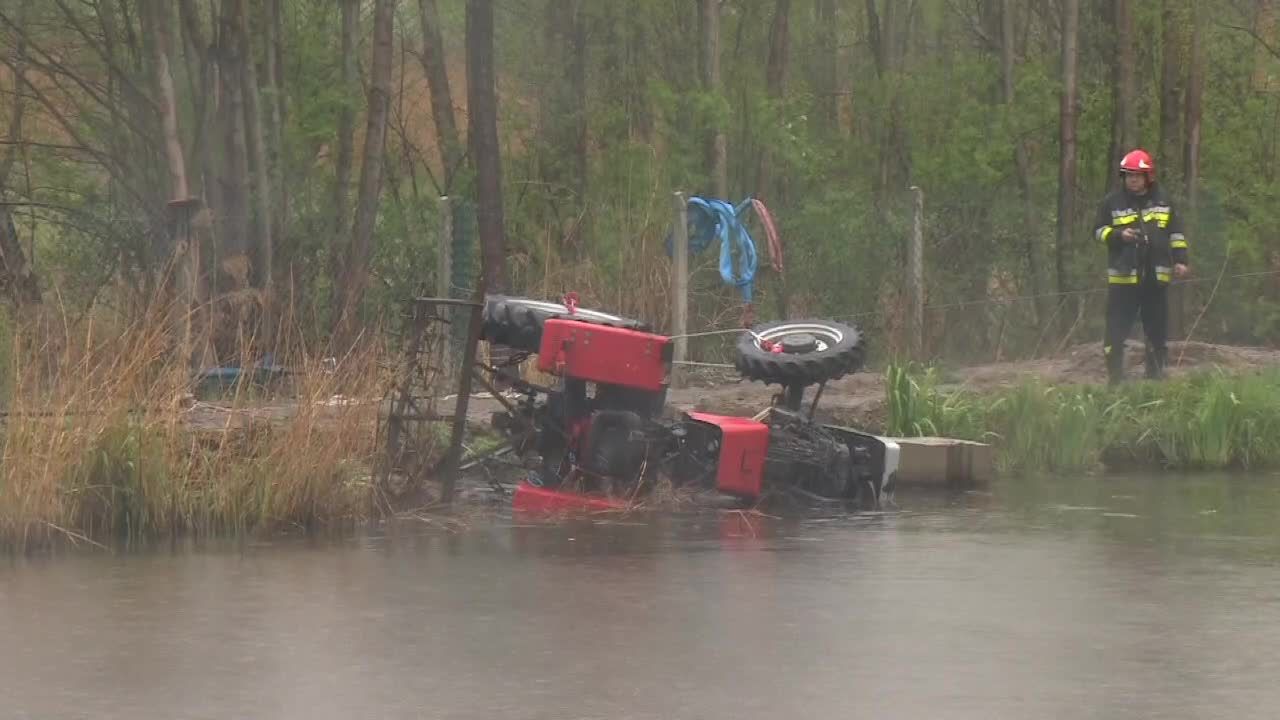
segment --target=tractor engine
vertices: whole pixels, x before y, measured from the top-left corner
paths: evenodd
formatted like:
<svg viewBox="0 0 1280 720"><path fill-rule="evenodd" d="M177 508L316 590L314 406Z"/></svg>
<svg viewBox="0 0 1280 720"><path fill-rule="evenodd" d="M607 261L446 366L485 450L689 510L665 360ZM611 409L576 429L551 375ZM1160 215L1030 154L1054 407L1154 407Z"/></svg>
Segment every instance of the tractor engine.
<svg viewBox="0 0 1280 720"><path fill-rule="evenodd" d="M535 429L526 447L536 451L542 459L537 479L543 486L557 486L577 470L584 485L597 485L607 480L633 481L639 479L653 453L663 447L669 434L652 420L663 412L671 360L671 339L643 331L564 319L549 319L544 322L538 352L538 370L561 378L557 388L528 387L529 397L520 404L518 418L507 412L495 417L495 425L515 436L522 427ZM538 403L534 390L546 393L546 403Z"/></svg>
<svg viewBox="0 0 1280 720"><path fill-rule="evenodd" d="M775 407L768 418L771 432L765 467L766 480L773 478L787 478L791 486L825 497L845 497L851 485L853 469L852 453L849 447L827 430L798 413Z"/></svg>

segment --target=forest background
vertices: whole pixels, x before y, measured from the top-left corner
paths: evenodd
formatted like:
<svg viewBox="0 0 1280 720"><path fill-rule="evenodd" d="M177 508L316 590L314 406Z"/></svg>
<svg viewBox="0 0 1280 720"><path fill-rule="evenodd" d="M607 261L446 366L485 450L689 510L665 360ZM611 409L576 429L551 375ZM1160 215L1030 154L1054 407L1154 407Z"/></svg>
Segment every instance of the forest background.
<svg viewBox="0 0 1280 720"><path fill-rule="evenodd" d="M1139 145L1156 154L1160 182L1187 216L1195 278L1175 293L1174 336L1247 345L1280 341L1280 163L1280 41L1274 0L75 0L0 0L0 274L7 324L67 327L138 317L160 300L186 307L195 364L229 361L250 337L261 352L274 347L285 330L341 352L374 328L396 325L409 299L435 290L444 211L450 214L453 295L468 298L482 272L489 290L551 298L576 290L586 303L669 327L670 263L665 250L675 191L728 199L761 198L778 220L785 252L785 276L762 265L755 300L756 317L815 315L851 320L867 330L880 357L906 350L906 251L919 187L924 199L925 355L961 362L1041 355L1100 336L1106 262L1090 228L1098 201L1116 182L1118 157ZM692 262L691 332L741 324L741 297L718 278L714 248ZM724 359L722 337L695 343L693 359Z"/></svg>

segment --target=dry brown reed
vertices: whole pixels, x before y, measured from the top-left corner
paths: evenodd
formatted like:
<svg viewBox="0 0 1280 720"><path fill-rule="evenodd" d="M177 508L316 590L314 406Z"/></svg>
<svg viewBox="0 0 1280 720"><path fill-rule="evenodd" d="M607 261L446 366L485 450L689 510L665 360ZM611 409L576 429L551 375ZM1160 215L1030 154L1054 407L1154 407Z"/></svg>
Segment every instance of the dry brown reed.
<svg viewBox="0 0 1280 720"><path fill-rule="evenodd" d="M280 393L264 398L261 383L246 372L215 403L194 400L197 383L174 339L171 309L159 306L131 319L94 312L73 330L16 333L6 379L10 394L2 429L3 453L0 463L0 547L29 548L62 538L78 542L182 533L241 532L357 521L372 513L373 488L368 469L376 449L379 401L386 382L383 344L372 340L333 362L307 346L297 329L284 327L273 344L278 363L291 371L278 381ZM242 367L248 367L264 345L257 337L243 336L235 340Z"/></svg>

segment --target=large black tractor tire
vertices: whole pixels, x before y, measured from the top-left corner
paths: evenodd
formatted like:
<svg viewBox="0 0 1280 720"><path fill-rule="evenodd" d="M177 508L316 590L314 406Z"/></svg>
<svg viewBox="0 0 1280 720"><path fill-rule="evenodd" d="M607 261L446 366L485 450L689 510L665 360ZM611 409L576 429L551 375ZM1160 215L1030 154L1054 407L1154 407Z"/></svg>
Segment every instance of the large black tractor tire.
<svg viewBox="0 0 1280 720"><path fill-rule="evenodd" d="M647 326L639 321L598 311L581 308L572 313L563 304L526 298L497 295L488 295L485 301L482 317L481 339L519 351L535 353L539 351L545 321L555 318L565 318L592 324L640 330L648 330Z"/></svg>
<svg viewBox="0 0 1280 720"><path fill-rule="evenodd" d="M742 377L770 384L793 385L810 385L836 379L862 369L865 358L861 335L854 327L826 320L805 319L758 324L738 339L736 366ZM767 343L782 343L783 352L774 352L767 347Z"/></svg>

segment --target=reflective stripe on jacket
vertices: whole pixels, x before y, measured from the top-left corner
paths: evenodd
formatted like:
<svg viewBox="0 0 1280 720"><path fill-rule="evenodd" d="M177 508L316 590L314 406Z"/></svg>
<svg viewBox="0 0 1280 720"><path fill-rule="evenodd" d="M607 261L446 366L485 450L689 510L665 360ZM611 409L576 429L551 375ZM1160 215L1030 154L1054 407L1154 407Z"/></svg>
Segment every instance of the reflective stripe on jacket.
<svg viewBox="0 0 1280 720"><path fill-rule="evenodd" d="M1108 195L1100 206L1094 232L1095 238L1106 245L1108 252L1108 283L1113 284L1137 284L1142 276L1149 273L1159 284L1167 284L1171 278L1173 265L1188 262L1188 246L1181 216L1157 186L1144 195L1133 195L1122 189ZM1136 243L1123 241L1122 231L1128 228L1137 229L1144 239Z"/></svg>

